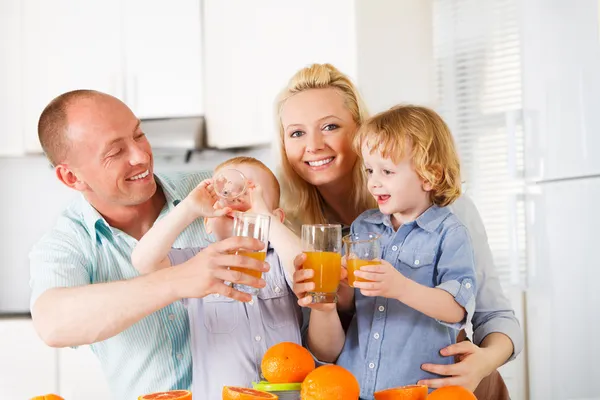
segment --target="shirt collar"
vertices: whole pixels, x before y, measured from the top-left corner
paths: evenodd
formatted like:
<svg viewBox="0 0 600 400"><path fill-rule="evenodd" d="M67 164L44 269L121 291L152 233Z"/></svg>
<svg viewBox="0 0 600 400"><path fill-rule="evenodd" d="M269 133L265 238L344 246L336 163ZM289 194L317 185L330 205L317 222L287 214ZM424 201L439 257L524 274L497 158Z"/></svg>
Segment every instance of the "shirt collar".
<svg viewBox="0 0 600 400"><path fill-rule="evenodd" d="M87 201L83 195L81 195L82 209L82 213L85 225L90 234L96 237L99 231L109 232L113 234L116 232L113 229L99 212ZM168 181L155 174L157 185L161 187L166 199L166 205L168 212L181 201L174 187L171 186Z"/></svg>
<svg viewBox="0 0 600 400"><path fill-rule="evenodd" d="M440 207L436 205L432 205L415 220L416 224L423 229L429 232L435 231L450 213L450 209L447 207ZM376 224L382 224L389 228L393 228L390 215L384 214L378 210L371 215L365 218L365 222Z"/></svg>

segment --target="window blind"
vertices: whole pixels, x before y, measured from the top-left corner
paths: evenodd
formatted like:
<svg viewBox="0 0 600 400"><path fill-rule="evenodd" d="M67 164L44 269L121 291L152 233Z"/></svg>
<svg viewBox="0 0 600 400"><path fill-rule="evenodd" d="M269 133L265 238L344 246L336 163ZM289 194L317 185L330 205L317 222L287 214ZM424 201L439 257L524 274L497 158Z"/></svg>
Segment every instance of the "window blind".
<svg viewBox="0 0 600 400"><path fill-rule="evenodd" d="M525 188L523 177L524 159L524 139L521 117L522 89L518 0L433 0L433 32L437 95L437 110L445 119L454 135L461 160L464 192L473 199L484 221L497 270L504 288L523 284L525 278L526 256L525 209L523 200Z"/></svg>

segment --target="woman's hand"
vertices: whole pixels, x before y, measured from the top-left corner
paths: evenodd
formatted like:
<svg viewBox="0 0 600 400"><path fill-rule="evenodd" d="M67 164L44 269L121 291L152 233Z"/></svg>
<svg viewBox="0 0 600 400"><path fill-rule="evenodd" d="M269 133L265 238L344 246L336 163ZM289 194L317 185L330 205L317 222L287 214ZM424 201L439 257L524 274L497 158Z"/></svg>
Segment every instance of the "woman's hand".
<svg viewBox="0 0 600 400"><path fill-rule="evenodd" d="M454 364L445 365L435 364L424 364L420 367L426 371L447 377L419 381L418 384L426 385L431 388L436 388L455 385L464 387L472 391L474 391L482 380L496 369L496 365L491 365L489 359L486 355L486 348L481 348L467 340L448 346L440 351L440 355L449 357L454 356L455 360Z"/></svg>

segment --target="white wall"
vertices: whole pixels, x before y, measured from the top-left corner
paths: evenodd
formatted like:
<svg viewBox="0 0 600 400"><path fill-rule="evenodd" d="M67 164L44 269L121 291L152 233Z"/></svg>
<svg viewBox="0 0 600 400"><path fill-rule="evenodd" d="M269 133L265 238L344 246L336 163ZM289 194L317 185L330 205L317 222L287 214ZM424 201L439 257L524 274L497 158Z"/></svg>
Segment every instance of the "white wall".
<svg viewBox="0 0 600 400"><path fill-rule="evenodd" d="M377 113L399 103L408 102L433 106L435 94L432 31L432 0L356 0L357 62L357 83L371 113Z"/></svg>

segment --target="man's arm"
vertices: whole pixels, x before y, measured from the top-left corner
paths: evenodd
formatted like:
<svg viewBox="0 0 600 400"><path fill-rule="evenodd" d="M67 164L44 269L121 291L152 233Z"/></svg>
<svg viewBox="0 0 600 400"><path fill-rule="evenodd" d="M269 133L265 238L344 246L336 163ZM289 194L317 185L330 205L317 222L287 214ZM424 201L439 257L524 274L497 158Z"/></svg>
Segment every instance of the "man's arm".
<svg viewBox="0 0 600 400"><path fill-rule="evenodd" d="M163 270L131 280L74 287L54 288L46 291L35 301L32 312L34 326L39 335L46 344L53 347L63 347L89 344L107 339L121 332L148 315L176 301L178 297L173 289L172 278L169 274L170 270Z"/></svg>
<svg viewBox="0 0 600 400"><path fill-rule="evenodd" d="M62 347L88 344L107 339L121 332L148 315L179 299L186 298L201 298L211 293L217 293L241 301L252 300L249 294L240 292L225 284L225 281L261 288L265 286L265 281L237 271L229 270L229 266L265 271L269 269L266 263L247 257L229 254L233 250L240 248L260 251L265 245L256 239L240 237L233 237L209 246L192 258L176 268L168 268L129 280L99 284L80 283L70 285L75 287L53 287L43 290L36 286L34 276L34 293L41 293L34 301L32 311L34 326L40 337L51 347ZM55 264L38 262L38 269L45 269L41 274L54 276L53 282L59 281L63 282L66 274L83 276L74 264Z"/></svg>

